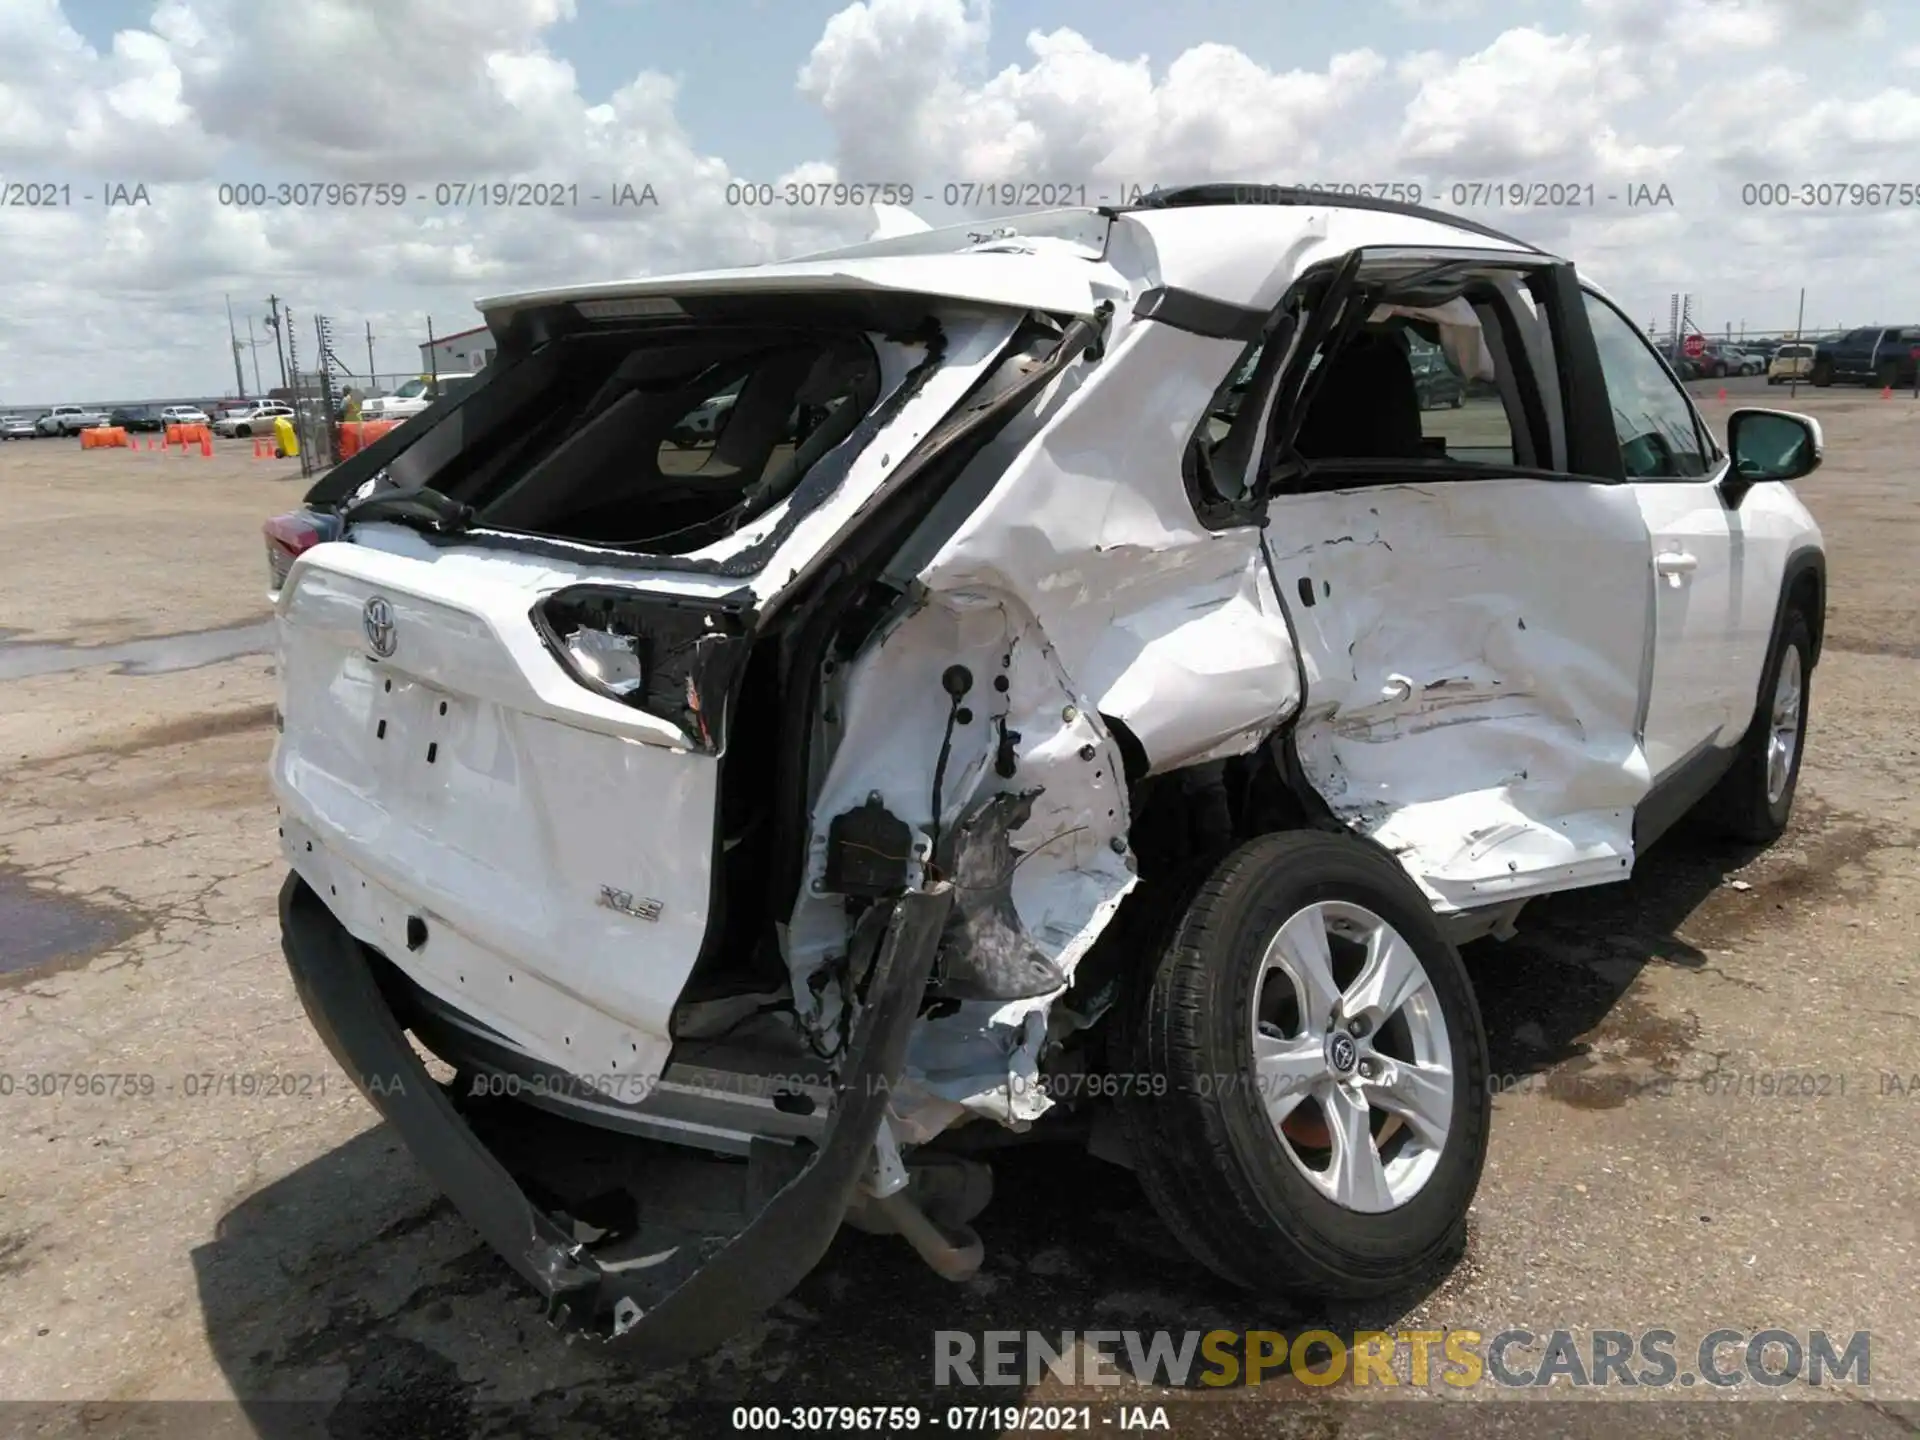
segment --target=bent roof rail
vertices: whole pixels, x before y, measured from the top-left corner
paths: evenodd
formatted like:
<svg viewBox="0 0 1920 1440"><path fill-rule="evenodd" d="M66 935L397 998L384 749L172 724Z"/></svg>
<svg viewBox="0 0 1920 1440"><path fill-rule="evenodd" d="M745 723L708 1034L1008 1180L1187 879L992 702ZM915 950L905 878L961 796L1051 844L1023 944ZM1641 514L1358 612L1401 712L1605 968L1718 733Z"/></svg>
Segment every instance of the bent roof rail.
<svg viewBox="0 0 1920 1440"><path fill-rule="evenodd" d="M1389 198L1269 184L1223 182L1183 186L1149 192L1136 203L1101 207L1101 213L1111 216L1146 210L1236 205L1265 205L1331 208L1391 213L1441 224L1503 242L1528 252L1544 254L1537 246L1506 233L1455 214Z"/></svg>

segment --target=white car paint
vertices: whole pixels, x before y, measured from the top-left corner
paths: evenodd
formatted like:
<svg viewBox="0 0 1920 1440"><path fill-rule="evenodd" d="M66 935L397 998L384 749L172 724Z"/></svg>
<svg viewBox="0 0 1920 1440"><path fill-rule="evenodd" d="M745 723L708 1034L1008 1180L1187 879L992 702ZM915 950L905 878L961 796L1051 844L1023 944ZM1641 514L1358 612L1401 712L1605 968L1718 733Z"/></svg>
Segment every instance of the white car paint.
<svg viewBox="0 0 1920 1440"><path fill-rule="evenodd" d="M280 418L295 419L295 412L292 407L280 402L261 402L227 411L210 425L214 433L229 438L245 434L270 434L274 420Z"/></svg>
<svg viewBox="0 0 1920 1440"><path fill-rule="evenodd" d="M436 384L444 389L450 382L475 379L475 372L459 372L430 377L422 376L406 382L387 395L367 399L361 407L362 420L395 420L409 418L424 411L433 400L433 388Z"/></svg>
<svg viewBox="0 0 1920 1440"><path fill-rule="evenodd" d="M707 598L743 588L763 614L775 611L903 459L999 361L1023 311L1085 316L1115 306L1102 359L1069 366L1014 428L969 467L984 488L968 514L906 573L921 601L881 630L832 683L807 876L821 877L828 821L876 792L925 838L998 790L1041 791L1018 833L1012 902L1033 942L1068 978L1135 881L1118 721L1160 773L1254 750L1290 720L1305 776L1337 818L1391 850L1438 911L1470 921L1532 895L1625 877L1633 866L1634 810L1660 772L1697 747L1737 741L1758 677L1786 554L1819 535L1786 486L1757 486L1733 526L1707 523L1707 488L1483 479L1471 484L1397 483L1274 498L1267 527L1205 528L1180 478L1184 447L1243 347L1131 316L1132 303L1157 286L1265 310L1310 266L1363 246L1541 262L1514 243L1399 213L1247 207L1125 213L1111 224L1088 211L901 234L801 262L483 300L496 334L523 308L572 303L588 315L670 314L682 295L888 289L950 300L947 359L854 460L843 481L745 580L642 567L591 544L548 543L549 558L426 541L393 525L369 525L300 557L278 597L288 717L273 760L290 863L351 928L426 987L545 1061L580 1074L655 1077L671 1047L667 1022L705 933L715 765L672 726L585 691L540 645L527 613L539 596L588 579ZM971 1111L1018 1127L1048 1108L1032 1076L1058 992L1005 1004L972 1002L916 1028L895 1134L919 1141ZM806 884L781 933L798 1024L830 1049L846 1000L813 980L847 952L846 906ZM925 798L949 711L938 680L955 663L975 676L972 722L956 727L939 816ZM365 658L359 611L377 593L393 602L400 647L388 661ZM1524 365L1553 376L1552 341L1509 275ZM606 883L661 902L658 922L634 921L595 904ZM411 955L393 936L414 909L453 939ZM774 530L779 507L698 558L737 557ZM1020 734L1016 783L992 766L999 726ZM1549 467L1565 467L1567 419L1548 395ZM889 388L919 355L875 337ZM1697 567L1660 577L1656 548L1693 545ZM410 748L382 751L381 721ZM443 744L440 769L413 752Z"/></svg>
<svg viewBox="0 0 1920 1440"><path fill-rule="evenodd" d="M282 843L292 866L323 896L339 889L341 872L376 900L341 918L359 938L387 949L405 921L400 901L430 911L458 941L452 970L398 950L394 957L421 985L475 1015L545 1062L595 1077L632 1074L638 1088L658 1077L670 1047L668 1022L704 936L714 807L714 758L694 752L678 727L582 689L544 648L527 617L535 600L568 584L635 573L479 552L432 552L410 530L376 525L300 556L278 595L287 725L274 750L273 783L288 821ZM1003 349L1017 317L949 317L950 359L860 457L836 498L800 527L838 528ZM399 642L390 662L367 661L361 610L376 593L393 604ZM603 884L663 902L659 922L638 925L597 903ZM663 573L658 589L714 597L738 583ZM778 557L795 545L820 546L818 531L777 551L767 574L786 575ZM892 346L889 383L918 355ZM444 744L446 769L426 768L425 747ZM408 747L382 750L381 722Z"/></svg>

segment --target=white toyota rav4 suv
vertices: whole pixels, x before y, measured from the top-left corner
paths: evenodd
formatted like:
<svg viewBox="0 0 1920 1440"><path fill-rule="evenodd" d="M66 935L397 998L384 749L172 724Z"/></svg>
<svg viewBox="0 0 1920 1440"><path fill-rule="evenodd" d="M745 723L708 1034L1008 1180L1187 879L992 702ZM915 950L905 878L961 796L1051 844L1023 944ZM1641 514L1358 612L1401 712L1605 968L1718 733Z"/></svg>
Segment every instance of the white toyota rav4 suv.
<svg viewBox="0 0 1920 1440"><path fill-rule="evenodd" d="M305 1006L333 1052L468 1218L569 1325L661 1364L713 1346L800 1281L843 1223L901 1235L944 1275L973 1274L988 1183L977 1139L1086 1112L1201 1264L1262 1293L1379 1294L1458 1250L1488 1145L1488 1042L1456 945L1509 929L1534 896L1624 879L1655 836L1696 806L1751 842L1778 836L1792 806L1825 607L1822 537L1787 484L1821 462L1818 425L1782 411L1733 410L1721 445L1632 320L1566 261L1467 220L1384 202L1257 187L1204 186L1111 210L1070 210L884 239L798 262L503 297L481 303L501 357L460 400L337 467L267 533L280 633L283 722L271 769L282 812L284 948ZM1462 405L1422 408L1409 354L1439 346L1465 385ZM688 448L686 419L722 393L737 397L716 437ZM569 1164L564 1135L594 1135L593 1166ZM456 1072L432 1083L404 1032Z"/></svg>

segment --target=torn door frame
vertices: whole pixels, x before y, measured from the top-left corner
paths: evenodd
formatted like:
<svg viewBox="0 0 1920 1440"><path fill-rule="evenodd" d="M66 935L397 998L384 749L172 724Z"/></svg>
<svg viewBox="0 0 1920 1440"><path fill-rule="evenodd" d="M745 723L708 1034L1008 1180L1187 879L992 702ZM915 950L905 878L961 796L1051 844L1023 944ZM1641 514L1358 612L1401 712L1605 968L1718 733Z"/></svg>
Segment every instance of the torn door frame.
<svg viewBox="0 0 1920 1440"><path fill-rule="evenodd" d="M1039 404L1042 422L963 517L948 520L901 611L875 635L837 683L832 763L814 805L807 880L785 934L796 1003L817 1035L831 1037L845 999L825 977L844 955L850 929L840 900L823 892L830 821L878 792L929 854L934 846L931 784L954 706L940 676L955 664L970 671L966 722L955 725L937 823L947 830L1009 790L1037 791L1031 816L1008 837L1018 857L1009 892L1022 925L1065 982L1056 992L1010 1000L963 1000L917 1024L893 1110L904 1141L921 1142L968 1113L1020 1128L1050 1106L1036 1078L1052 1005L1138 878L1127 857L1127 773L1114 725L1123 725L1157 772L1255 750L1298 708L1300 670L1255 526L1209 531L1195 515L1180 465L1190 434L1242 345L1116 315L1100 363L1078 368Z"/></svg>

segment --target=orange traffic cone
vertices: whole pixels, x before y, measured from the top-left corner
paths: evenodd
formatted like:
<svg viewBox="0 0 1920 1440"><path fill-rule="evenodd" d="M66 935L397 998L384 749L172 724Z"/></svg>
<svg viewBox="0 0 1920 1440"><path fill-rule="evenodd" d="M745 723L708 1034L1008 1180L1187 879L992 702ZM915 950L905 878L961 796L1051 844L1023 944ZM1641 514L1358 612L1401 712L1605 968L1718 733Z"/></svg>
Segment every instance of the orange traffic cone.
<svg viewBox="0 0 1920 1440"><path fill-rule="evenodd" d="M252 453L252 459L259 461L262 457L262 447L260 437L255 437L253 442Z"/></svg>
<svg viewBox="0 0 1920 1440"><path fill-rule="evenodd" d="M202 428L201 435L201 454L203 458L210 458L213 454L212 440L210 431Z"/></svg>
<svg viewBox="0 0 1920 1440"><path fill-rule="evenodd" d="M1724 403L1727 399L1727 390L1722 386L1718 391L1717 396L1717 400Z"/></svg>
<svg viewBox="0 0 1920 1440"><path fill-rule="evenodd" d="M1880 398L1884 400L1892 398L1891 386L1883 388Z"/></svg>

